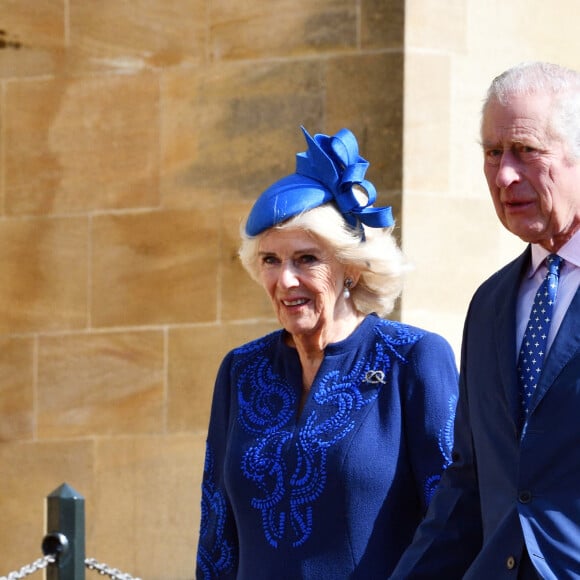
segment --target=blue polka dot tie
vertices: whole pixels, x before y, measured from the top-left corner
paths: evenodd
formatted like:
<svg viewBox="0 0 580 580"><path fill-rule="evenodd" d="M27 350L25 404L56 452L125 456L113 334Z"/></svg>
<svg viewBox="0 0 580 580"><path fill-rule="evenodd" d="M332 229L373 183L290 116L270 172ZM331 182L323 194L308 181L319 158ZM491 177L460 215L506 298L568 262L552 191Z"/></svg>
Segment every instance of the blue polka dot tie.
<svg viewBox="0 0 580 580"><path fill-rule="evenodd" d="M546 353L547 339L558 287L559 272L562 262L562 258L555 254L550 254L546 259L548 271L535 296L528 323L526 327L519 355L517 368L520 385L521 407L521 425L525 423L528 413L529 404L535 391L541 373L543 361Z"/></svg>

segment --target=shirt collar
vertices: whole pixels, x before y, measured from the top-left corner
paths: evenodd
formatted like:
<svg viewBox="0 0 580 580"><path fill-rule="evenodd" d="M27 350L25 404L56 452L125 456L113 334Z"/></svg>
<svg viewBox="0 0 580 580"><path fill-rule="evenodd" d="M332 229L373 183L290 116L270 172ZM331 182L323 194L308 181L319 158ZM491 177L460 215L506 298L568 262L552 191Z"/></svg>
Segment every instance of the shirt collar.
<svg viewBox="0 0 580 580"><path fill-rule="evenodd" d="M567 263L576 267L580 267L580 230L573 235L571 239L560 248L557 253ZM531 266L528 273L528 277L530 278L536 273L538 269L543 263L547 256L551 253L538 244L531 244Z"/></svg>

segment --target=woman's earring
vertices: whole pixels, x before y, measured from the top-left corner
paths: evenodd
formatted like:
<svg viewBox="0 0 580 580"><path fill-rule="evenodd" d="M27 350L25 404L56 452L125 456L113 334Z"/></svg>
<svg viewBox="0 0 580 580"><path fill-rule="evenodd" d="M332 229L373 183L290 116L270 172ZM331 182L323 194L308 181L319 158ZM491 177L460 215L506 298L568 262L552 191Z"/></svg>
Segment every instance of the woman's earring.
<svg viewBox="0 0 580 580"><path fill-rule="evenodd" d="M352 288L353 284L353 280L349 277L347 277L344 281L344 287L343 294L345 299L348 300L350 297L350 289Z"/></svg>

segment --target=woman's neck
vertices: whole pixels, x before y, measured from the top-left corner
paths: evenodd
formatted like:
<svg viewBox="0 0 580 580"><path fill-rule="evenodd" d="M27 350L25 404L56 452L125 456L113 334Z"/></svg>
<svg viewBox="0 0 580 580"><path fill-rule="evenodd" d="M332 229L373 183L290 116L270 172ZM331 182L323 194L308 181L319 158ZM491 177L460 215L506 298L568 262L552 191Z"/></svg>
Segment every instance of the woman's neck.
<svg viewBox="0 0 580 580"><path fill-rule="evenodd" d="M330 344L342 341L352 334L365 317L360 313L354 311L352 315L338 321L330 328L326 325L316 332L305 334L293 335L289 335L288 344L296 349L301 363L303 379L303 383L305 387L310 387L323 360L326 347Z"/></svg>

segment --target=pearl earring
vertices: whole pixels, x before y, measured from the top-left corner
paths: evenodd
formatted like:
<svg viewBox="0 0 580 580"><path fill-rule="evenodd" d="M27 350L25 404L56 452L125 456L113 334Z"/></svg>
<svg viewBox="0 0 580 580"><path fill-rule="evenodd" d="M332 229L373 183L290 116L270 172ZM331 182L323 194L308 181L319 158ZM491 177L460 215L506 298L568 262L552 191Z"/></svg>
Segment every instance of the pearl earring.
<svg viewBox="0 0 580 580"><path fill-rule="evenodd" d="M350 289L353 285L353 280L349 277L347 277L344 281L344 287L343 294L345 299L348 300L350 297Z"/></svg>

